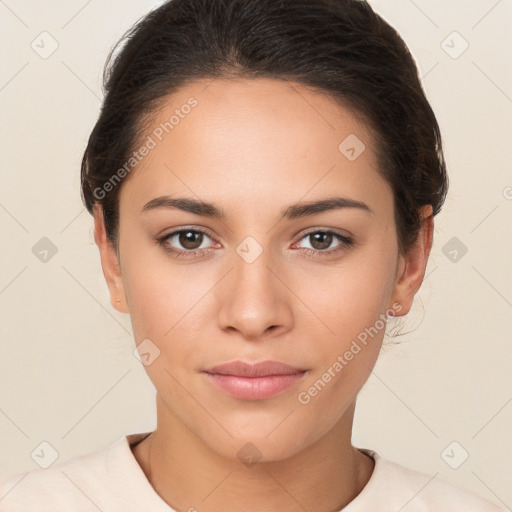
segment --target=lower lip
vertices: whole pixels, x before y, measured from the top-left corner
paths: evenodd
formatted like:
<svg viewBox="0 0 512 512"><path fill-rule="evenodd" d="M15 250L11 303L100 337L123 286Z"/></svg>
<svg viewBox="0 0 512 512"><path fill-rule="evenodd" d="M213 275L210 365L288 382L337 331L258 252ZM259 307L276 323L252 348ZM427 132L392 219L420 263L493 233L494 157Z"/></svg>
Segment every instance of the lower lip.
<svg viewBox="0 0 512 512"><path fill-rule="evenodd" d="M220 389L237 398L248 400L261 400L270 398L287 389L297 384L304 376L306 372L283 375L272 375L261 377L246 377L205 373L211 382Z"/></svg>

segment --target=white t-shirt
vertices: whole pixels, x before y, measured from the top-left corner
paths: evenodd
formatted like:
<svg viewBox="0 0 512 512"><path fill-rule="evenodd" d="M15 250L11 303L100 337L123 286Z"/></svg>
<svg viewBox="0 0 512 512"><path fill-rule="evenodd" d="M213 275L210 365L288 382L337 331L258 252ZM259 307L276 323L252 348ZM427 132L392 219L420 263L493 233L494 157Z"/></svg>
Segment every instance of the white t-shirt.
<svg viewBox="0 0 512 512"><path fill-rule="evenodd" d="M175 512L154 490L131 451L130 446L140 441L150 433L146 432L123 436L106 448L42 469L36 469L9 477L0 483L0 512ZM367 484L356 498L343 508L344 512L505 512L491 502L459 487L426 474L415 471L383 458L372 449L358 448L375 460L374 470ZM199 503L196 510L202 510Z"/></svg>

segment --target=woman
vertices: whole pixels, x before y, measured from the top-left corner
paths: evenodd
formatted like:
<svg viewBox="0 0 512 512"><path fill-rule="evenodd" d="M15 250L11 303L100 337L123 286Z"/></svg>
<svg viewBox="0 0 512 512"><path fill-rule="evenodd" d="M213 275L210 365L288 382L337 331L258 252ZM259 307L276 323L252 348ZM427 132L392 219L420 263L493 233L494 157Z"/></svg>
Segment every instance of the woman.
<svg viewBox="0 0 512 512"><path fill-rule="evenodd" d="M422 282L433 239L433 218L442 208L448 185L439 126L422 89L414 61L400 36L364 2L353 0L171 0L149 14L131 30L107 75L105 101L82 160L83 201L94 218L95 236L113 307L130 315L139 357L157 391L157 429L125 436L106 449L3 483L1 510L206 511L455 511L497 511L499 507L467 491L382 458L375 450L353 447L351 437L356 398L378 359L388 318L407 315Z"/></svg>

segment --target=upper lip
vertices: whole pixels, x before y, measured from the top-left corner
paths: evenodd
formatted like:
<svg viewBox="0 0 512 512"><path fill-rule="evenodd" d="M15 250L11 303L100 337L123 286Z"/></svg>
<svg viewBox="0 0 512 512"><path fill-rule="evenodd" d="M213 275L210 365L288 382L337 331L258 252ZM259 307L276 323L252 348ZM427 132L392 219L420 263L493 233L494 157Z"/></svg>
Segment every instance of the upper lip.
<svg viewBox="0 0 512 512"><path fill-rule="evenodd" d="M204 371L211 374L229 375L245 377L260 377L274 375L286 375L300 373L307 371L287 364L276 361L267 360L256 363L252 363L241 361L235 361L222 364L210 368Z"/></svg>

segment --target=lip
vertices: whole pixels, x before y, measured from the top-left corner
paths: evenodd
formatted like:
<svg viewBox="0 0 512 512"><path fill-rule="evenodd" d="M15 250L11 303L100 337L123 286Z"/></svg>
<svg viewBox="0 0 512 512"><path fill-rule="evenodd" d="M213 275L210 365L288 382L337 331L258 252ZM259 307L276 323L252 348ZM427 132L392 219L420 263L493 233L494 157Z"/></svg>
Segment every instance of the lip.
<svg viewBox="0 0 512 512"><path fill-rule="evenodd" d="M261 400L270 398L297 384L306 375L307 370L288 365L280 362L268 360L256 363L249 363L242 361L237 361L221 364L203 371L211 383L221 390L237 398L248 400Z"/></svg>
<svg viewBox="0 0 512 512"><path fill-rule="evenodd" d="M296 374L305 371L305 369L298 368L281 362L269 360L253 363L238 360L231 362L221 364L205 370L208 373L212 374L227 375L243 377L263 377L273 375L287 375Z"/></svg>

